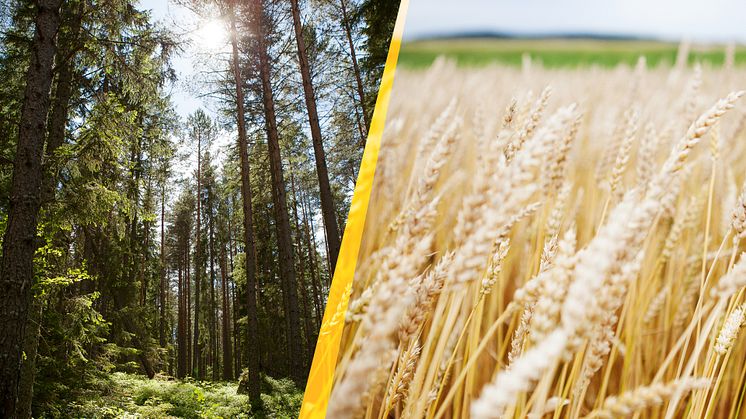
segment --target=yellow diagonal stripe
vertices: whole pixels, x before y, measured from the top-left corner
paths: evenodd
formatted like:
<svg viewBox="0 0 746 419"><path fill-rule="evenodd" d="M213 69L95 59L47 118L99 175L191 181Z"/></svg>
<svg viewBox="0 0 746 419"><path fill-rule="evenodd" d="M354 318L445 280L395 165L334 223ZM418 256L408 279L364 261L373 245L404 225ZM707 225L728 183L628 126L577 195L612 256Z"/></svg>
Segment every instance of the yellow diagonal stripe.
<svg viewBox="0 0 746 419"><path fill-rule="evenodd" d="M397 19L392 37L363 156L353 196L339 256L334 274L309 376L299 418L304 419L319 419L325 417L331 391L348 302L366 217L382 135L400 47L407 8L409 0L402 0L399 9Z"/></svg>

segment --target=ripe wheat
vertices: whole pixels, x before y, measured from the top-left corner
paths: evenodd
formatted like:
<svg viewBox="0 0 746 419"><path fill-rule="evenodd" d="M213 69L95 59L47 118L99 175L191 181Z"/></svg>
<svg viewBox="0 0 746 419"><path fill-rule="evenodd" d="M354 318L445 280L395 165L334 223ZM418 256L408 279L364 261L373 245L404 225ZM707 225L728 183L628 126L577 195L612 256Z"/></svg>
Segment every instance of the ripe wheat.
<svg viewBox="0 0 746 419"><path fill-rule="evenodd" d="M743 418L742 390L746 384L746 339L738 331L745 319L746 256L740 256L746 232L746 192L741 193L746 174L746 107L740 103L746 75L732 67L714 68L702 65L647 68L643 59L636 67L559 69L492 67L468 70L441 59L426 71L398 70L378 164L327 417L340 418L561 418L634 416L640 418Z"/></svg>

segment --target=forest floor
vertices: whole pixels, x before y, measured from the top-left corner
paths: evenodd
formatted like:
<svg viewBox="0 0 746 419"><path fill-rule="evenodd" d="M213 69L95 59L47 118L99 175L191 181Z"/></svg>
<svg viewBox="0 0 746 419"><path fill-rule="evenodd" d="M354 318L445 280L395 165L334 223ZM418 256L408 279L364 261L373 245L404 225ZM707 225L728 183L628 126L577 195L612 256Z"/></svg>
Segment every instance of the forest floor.
<svg viewBox="0 0 746 419"><path fill-rule="evenodd" d="M297 418L302 400L302 393L288 379L276 380L268 377L264 379L262 394L264 409L261 413L253 412L247 395L237 394L237 382L199 382L188 380L176 380L170 377L157 377L151 380L144 376L119 372L111 374L112 385L103 392L92 390L78 396L59 411L49 412L40 417L85 418L226 418Z"/></svg>

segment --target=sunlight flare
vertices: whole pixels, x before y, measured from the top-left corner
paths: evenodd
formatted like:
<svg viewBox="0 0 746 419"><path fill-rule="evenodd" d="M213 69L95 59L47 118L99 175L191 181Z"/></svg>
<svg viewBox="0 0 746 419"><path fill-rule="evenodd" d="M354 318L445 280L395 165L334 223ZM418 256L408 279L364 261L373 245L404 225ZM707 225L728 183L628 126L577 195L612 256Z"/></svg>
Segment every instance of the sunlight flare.
<svg viewBox="0 0 746 419"><path fill-rule="evenodd" d="M209 51L218 51L226 47L228 39L228 35L225 26L225 22L219 19L212 19L206 21L201 24L194 34L194 39L202 49Z"/></svg>

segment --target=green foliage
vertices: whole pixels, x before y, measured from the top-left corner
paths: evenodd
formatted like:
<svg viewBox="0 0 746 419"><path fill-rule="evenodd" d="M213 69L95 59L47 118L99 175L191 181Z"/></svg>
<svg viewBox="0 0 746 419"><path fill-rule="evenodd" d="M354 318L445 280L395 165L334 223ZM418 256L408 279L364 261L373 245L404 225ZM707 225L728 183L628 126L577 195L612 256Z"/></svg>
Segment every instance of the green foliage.
<svg viewBox="0 0 746 419"><path fill-rule="evenodd" d="M287 379L276 380L271 378L265 378L262 397L264 411L260 414L252 414L248 396L238 394L235 383L218 382L214 383L186 381L174 381L165 377L160 377L150 380L142 376L118 372L111 375L111 380L106 389L97 395L91 394L70 401L66 408L53 412L47 412L43 417L129 418L179 418L202 419L235 418L289 418L298 416L303 394Z"/></svg>
<svg viewBox="0 0 746 419"><path fill-rule="evenodd" d="M101 294L96 291L82 293L76 291L82 283L92 281L84 262L71 266L66 265L67 254L62 238L70 230L69 226L49 216L46 222L38 227L38 238L42 243L37 249L34 260L36 276L33 288L33 316L29 321L34 323L39 337L39 344L36 356L36 380L34 402L36 408L54 410L56 405L70 393L82 386L92 386L99 381L108 364L106 354L110 347L105 344L110 325L96 309L95 304ZM29 354L24 353L24 361L28 360Z"/></svg>
<svg viewBox="0 0 746 419"><path fill-rule="evenodd" d="M66 297L62 291L58 289L47 298L56 301L55 310L45 310L42 321L44 325L37 362L37 370L34 403L36 410L53 412L72 395L81 394L101 387L106 381L105 373L113 367L111 363L112 354L119 349L116 345L105 344L110 325L93 306L98 297L98 293ZM53 281L54 287L69 286L73 281Z"/></svg>
<svg viewBox="0 0 746 419"><path fill-rule="evenodd" d="M365 22L362 32L366 38L365 47L367 54L361 61L362 68L366 77L366 84L370 90L366 97L368 112L372 115L376 100L379 84L385 64L400 4L399 0L363 0L358 13Z"/></svg>
<svg viewBox="0 0 746 419"><path fill-rule="evenodd" d="M359 13L365 22L365 26L362 31L366 36L366 49L368 54L363 61L363 65L369 71L378 72L376 79L380 79L380 74L385 63L397 15L399 8L400 2L395 0L364 0L360 6Z"/></svg>
<svg viewBox="0 0 746 419"><path fill-rule="evenodd" d="M234 262L234 266L232 274L236 285L242 288L246 286L246 280L245 257L245 253L241 252L236 254Z"/></svg>
<svg viewBox="0 0 746 419"><path fill-rule="evenodd" d="M265 414L270 418L286 418L297 417L301 407L303 397L303 393L299 391L290 379L274 379L270 377L264 377L264 386L261 397Z"/></svg>

